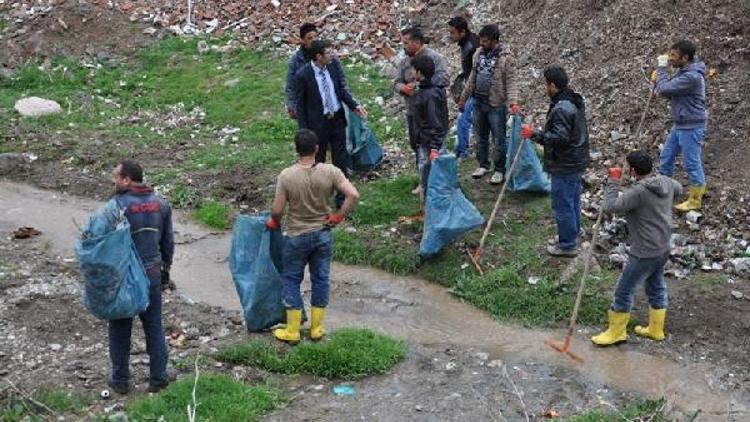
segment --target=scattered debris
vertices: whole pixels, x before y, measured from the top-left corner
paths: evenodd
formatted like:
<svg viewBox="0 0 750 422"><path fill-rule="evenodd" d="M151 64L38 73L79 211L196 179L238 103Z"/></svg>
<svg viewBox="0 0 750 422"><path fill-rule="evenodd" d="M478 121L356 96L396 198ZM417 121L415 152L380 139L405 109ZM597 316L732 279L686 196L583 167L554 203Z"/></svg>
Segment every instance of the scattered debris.
<svg viewBox="0 0 750 422"><path fill-rule="evenodd" d="M350 396L355 394L355 390L353 386L344 384L340 384L342 385L337 385L333 387L333 393L338 396Z"/></svg>
<svg viewBox="0 0 750 422"><path fill-rule="evenodd" d="M33 227L25 226L14 231L13 234L14 238L19 239L26 239L40 235L41 231L38 230Z"/></svg>

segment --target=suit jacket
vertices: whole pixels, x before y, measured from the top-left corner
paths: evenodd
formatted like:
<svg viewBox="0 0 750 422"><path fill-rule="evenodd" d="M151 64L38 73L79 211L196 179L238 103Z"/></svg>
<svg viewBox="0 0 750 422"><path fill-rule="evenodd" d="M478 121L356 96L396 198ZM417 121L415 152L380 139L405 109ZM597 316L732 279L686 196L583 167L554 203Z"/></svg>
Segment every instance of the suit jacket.
<svg viewBox="0 0 750 422"><path fill-rule="evenodd" d="M297 72L296 79L297 101L296 105L297 119L300 128L306 128L317 132L321 130L325 121L323 113L323 101L321 97L313 67L312 62L308 62ZM343 68L338 61L333 61L327 68L334 86L334 92L339 102L353 110L357 108L358 104L352 96L346 84Z"/></svg>

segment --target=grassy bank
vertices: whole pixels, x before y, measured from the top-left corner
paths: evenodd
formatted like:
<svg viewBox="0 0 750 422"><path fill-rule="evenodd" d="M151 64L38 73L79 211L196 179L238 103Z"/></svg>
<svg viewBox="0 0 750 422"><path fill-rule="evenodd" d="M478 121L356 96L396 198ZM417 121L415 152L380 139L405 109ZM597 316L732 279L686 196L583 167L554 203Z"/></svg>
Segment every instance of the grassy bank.
<svg viewBox="0 0 750 422"><path fill-rule="evenodd" d="M32 178L41 184L86 195L109 193L109 171L121 158L134 157L144 163L149 180L178 207L191 209L194 218L212 228L229 228L235 212L267 209L277 172L295 160L291 141L297 125L283 113L283 95L286 55L233 47L229 38L207 40L215 49L200 55L197 39L166 38L154 47L143 50L137 63L87 62L63 57L26 66L10 79L0 79L0 119L4 137L0 144L0 151L30 152L39 156ZM487 274L479 277L465 253L479 242L478 230L460 239L436 256L423 260L418 254L422 224L397 222L400 216L415 214L419 210L418 197L409 193L418 182L410 164L394 178L354 178L362 196L359 208L335 234L335 259L341 262L373 266L399 274L414 274L448 286L460 297L502 319L533 325L556 326L566 319L572 304L575 287L558 279L565 260L550 259L543 253L547 238L555 236L549 201L544 195L508 194L488 240L483 257ZM363 100L371 113L370 123L380 142L407 149L401 115L386 111L380 104L392 96L390 81L368 65L345 63L348 81L355 96ZM615 274L609 270L590 281L581 313L581 323L594 325L602 320ZM489 215L499 189L468 177L475 164L470 160L460 164L461 184L467 195L485 216ZM21 118L12 108L16 100L33 94L60 102L63 113L36 119Z"/></svg>

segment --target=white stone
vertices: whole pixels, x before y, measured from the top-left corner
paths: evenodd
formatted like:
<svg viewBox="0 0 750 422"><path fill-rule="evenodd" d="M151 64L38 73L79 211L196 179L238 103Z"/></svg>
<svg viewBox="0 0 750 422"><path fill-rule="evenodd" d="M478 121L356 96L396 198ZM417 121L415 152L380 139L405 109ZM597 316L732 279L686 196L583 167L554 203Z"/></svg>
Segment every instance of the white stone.
<svg viewBox="0 0 750 422"><path fill-rule="evenodd" d="M35 117L50 114L60 113L62 110L60 105L54 101L37 97L27 97L17 101L14 107L22 116L29 117Z"/></svg>

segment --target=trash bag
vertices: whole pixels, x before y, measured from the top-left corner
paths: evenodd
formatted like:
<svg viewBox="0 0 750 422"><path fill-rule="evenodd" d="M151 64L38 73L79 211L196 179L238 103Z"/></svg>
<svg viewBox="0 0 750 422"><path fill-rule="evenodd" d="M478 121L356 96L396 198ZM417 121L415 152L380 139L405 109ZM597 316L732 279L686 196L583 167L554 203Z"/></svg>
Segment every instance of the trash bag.
<svg viewBox="0 0 750 422"><path fill-rule="evenodd" d="M457 161L454 154L442 154L430 163L431 167L428 179L423 234L420 246L420 255L427 256L437 253L446 245L462 234L479 227L484 223L484 219L477 209L465 196L458 183L457 166Z"/></svg>
<svg viewBox="0 0 750 422"><path fill-rule="evenodd" d="M229 264L230 269L243 310L245 320L248 331L260 331L285 321L285 309L282 302L282 280L281 282L283 237L279 230L269 231L264 224L268 218L268 212L255 216L241 215L236 220L233 227Z"/></svg>
<svg viewBox="0 0 750 422"><path fill-rule="evenodd" d="M347 123L347 148L350 158L350 166L354 171L363 172L371 171L381 163L383 156L383 152L373 132L366 123L360 116L345 107Z"/></svg>
<svg viewBox="0 0 750 422"><path fill-rule="evenodd" d="M508 185L507 189L513 192L517 192L521 191L530 192L549 193L551 189L551 182L549 177L543 170L542 166L531 142L523 142L521 152L513 172L509 177ZM512 118L512 127L510 127L506 160L506 168L510 169L519 145L523 141L520 135L521 129L521 117L515 114Z"/></svg>
<svg viewBox="0 0 750 422"><path fill-rule="evenodd" d="M88 311L99 318L106 319L117 319L133 317L145 311L149 304L149 290L150 282L131 237L130 225L116 201L112 199L90 217L88 224L77 239L75 249L80 271L84 280L83 302Z"/></svg>

